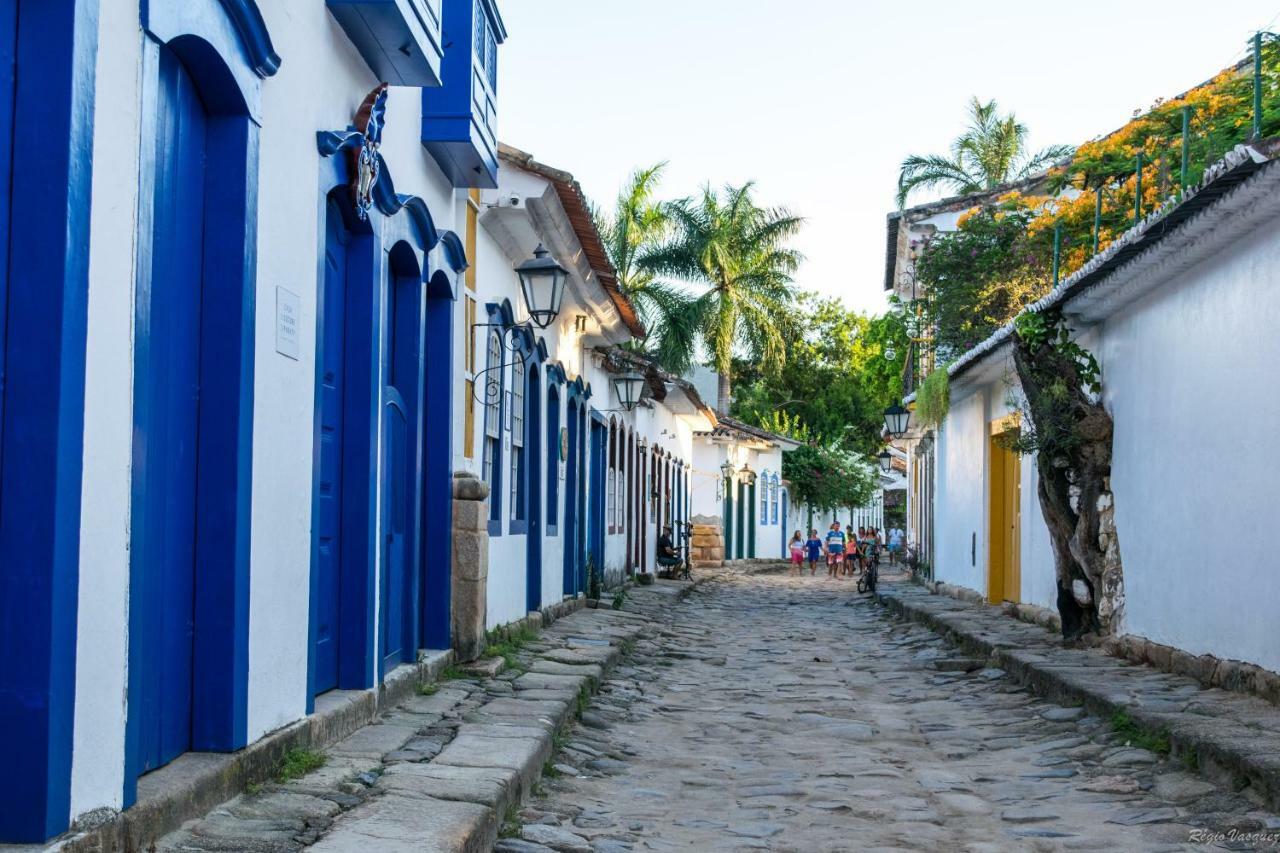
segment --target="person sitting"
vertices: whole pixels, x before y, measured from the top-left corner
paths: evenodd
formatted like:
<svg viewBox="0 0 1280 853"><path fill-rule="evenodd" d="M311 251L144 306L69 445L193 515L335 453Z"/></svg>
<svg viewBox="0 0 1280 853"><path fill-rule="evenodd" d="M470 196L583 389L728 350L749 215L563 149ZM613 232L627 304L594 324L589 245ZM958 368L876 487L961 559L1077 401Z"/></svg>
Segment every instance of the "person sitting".
<svg viewBox="0 0 1280 853"><path fill-rule="evenodd" d="M682 561L673 544L671 526L665 524L657 542L656 559L660 570L665 569L669 574L682 563Z"/></svg>

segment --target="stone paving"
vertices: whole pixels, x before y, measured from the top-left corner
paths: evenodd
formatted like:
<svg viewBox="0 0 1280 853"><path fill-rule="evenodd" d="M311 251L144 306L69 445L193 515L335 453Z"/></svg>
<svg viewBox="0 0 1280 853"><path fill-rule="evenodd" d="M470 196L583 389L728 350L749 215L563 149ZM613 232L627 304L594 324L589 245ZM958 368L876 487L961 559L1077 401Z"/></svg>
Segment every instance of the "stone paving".
<svg viewBox="0 0 1280 853"><path fill-rule="evenodd" d="M448 677L324 751L324 766L296 779L269 783L235 798L159 840L148 849L157 853L232 851L239 853L294 853L305 848L321 853L416 853L490 850L503 818L527 798L552 752L554 739L632 642L652 624L649 616L610 610L607 601L601 609L584 609L559 620L511 654L513 666L494 666L497 675L469 677L455 670ZM662 612L690 587L687 583L666 582L635 594L651 612Z"/></svg>
<svg viewBox="0 0 1280 853"><path fill-rule="evenodd" d="M1231 793L1115 733L1110 720L1043 701L980 658L967 656L922 625L897 620L842 581L805 577L718 573L678 605L659 607L639 598L626 606L652 615L656 624L604 682L592 706L558 743L549 774L494 848L505 853L615 853L626 850L737 850L820 851L857 850L1177 850L1230 849L1280 848L1280 822L1251 791Z"/></svg>

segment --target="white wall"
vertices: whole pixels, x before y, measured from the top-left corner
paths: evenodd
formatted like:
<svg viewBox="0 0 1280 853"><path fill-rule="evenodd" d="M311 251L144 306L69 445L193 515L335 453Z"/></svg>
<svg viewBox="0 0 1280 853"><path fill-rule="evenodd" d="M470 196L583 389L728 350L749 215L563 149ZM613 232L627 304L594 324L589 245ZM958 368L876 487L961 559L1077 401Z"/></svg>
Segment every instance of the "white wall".
<svg viewBox="0 0 1280 853"><path fill-rule="evenodd" d="M1140 302L1126 308L1105 325L1099 354L1107 403L1115 422L1112 483L1126 588L1125 631L1189 651L1245 660L1280 671L1280 636L1274 620L1280 585L1273 535L1276 529L1275 473L1280 467L1275 425L1280 422L1280 397L1276 369L1280 359L1280 242L1271 223L1164 285Z"/></svg>
<svg viewBox="0 0 1280 853"><path fill-rule="evenodd" d="M978 391L951 401L949 414L937 437L937 490L935 523L936 553L935 579L986 593L987 556L986 539L986 490L987 420L986 393ZM974 534L978 537L975 555L973 544Z"/></svg>
<svg viewBox="0 0 1280 853"><path fill-rule="evenodd" d="M113 88L99 85L94 136L93 205L90 212L89 286L86 349L84 464L83 468L71 801L72 817L99 806L120 807L122 799L126 692L129 498L131 485L133 280L139 141L139 98L135 87L142 45L136 3L104 3L100 11L97 68L99 81L117 81Z"/></svg>

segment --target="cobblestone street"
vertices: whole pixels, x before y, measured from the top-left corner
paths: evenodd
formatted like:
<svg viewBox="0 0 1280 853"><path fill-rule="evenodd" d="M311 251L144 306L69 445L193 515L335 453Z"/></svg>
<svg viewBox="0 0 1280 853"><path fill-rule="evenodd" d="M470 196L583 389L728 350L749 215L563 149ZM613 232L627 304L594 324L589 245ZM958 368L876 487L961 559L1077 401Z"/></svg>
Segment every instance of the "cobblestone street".
<svg viewBox="0 0 1280 853"><path fill-rule="evenodd" d="M559 744L553 769L496 848L501 851L739 850L1204 850L1199 831L1278 833L1280 822L1245 796L1217 788L1183 766L1128 742L1105 720L1041 701L1003 674L946 646L934 633L918 625L898 621L854 592L852 582L780 574L720 575L708 580L680 604L653 612L659 622L602 685L601 693ZM1224 849L1253 849L1266 843L1216 842Z"/></svg>

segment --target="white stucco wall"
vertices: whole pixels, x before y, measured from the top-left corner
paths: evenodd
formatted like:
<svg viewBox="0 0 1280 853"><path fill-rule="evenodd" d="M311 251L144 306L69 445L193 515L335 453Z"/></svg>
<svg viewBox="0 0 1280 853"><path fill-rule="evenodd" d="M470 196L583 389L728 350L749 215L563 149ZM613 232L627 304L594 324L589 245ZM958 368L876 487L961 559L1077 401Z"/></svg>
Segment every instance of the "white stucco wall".
<svg viewBox="0 0 1280 853"><path fill-rule="evenodd" d="M1245 660L1280 671L1280 633L1276 630L1275 607L1280 598L1280 575L1275 570L1275 473L1280 463L1275 437L1280 414L1276 367L1280 360L1280 243L1272 222L1159 288L1106 323L1098 355L1103 367L1106 402L1116 421L1112 480L1126 589L1125 631L1189 651Z"/></svg>
<svg viewBox="0 0 1280 853"><path fill-rule="evenodd" d="M116 88L98 92L94 134L93 171L85 389L85 422L77 624L76 681L71 790L71 816L100 806L119 807L122 801L126 694L127 626L129 577L128 546L132 427L132 355L134 251L139 145L139 105L136 87L141 50L137 6L129 3L104 3L100 11L97 65L98 80L119 82Z"/></svg>
<svg viewBox="0 0 1280 853"><path fill-rule="evenodd" d="M987 445L986 394L980 390L952 400L946 422L938 432L937 447L937 489L935 525L936 549L935 579L986 593L986 541L986 461ZM977 534L976 553L973 538Z"/></svg>

